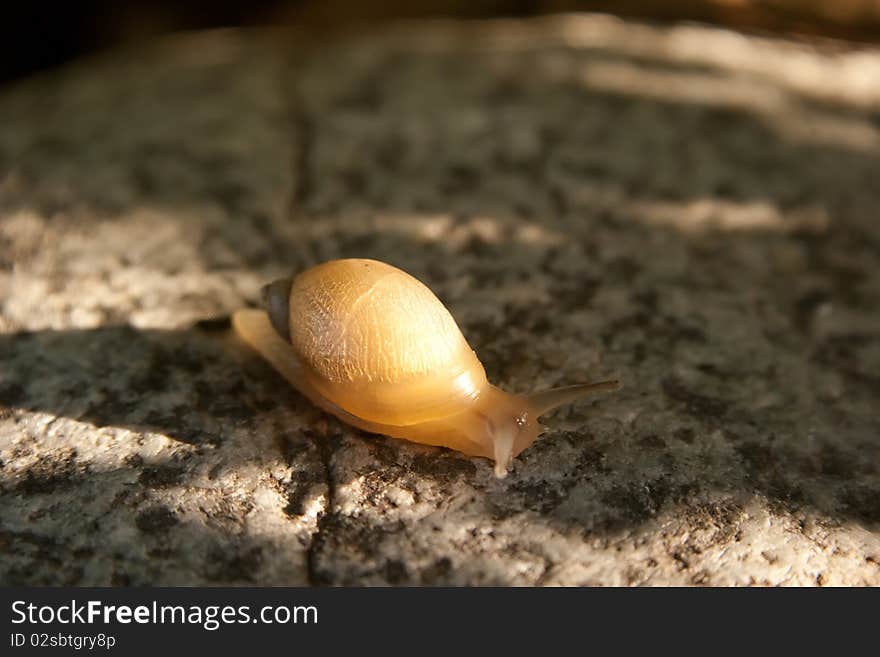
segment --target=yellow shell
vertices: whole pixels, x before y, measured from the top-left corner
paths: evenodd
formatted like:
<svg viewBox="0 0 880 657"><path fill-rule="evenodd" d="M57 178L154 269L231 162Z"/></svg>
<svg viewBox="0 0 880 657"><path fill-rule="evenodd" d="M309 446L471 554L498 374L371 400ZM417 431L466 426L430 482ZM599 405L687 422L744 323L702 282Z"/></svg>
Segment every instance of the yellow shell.
<svg viewBox="0 0 880 657"><path fill-rule="evenodd" d="M308 382L326 398L356 416L371 421L397 425L409 425L434 420L461 412L462 407L479 395L487 383L484 369L446 308L426 286L405 272L381 262L362 259L333 260L298 275L292 283L289 302L290 342L301 363Z"/></svg>

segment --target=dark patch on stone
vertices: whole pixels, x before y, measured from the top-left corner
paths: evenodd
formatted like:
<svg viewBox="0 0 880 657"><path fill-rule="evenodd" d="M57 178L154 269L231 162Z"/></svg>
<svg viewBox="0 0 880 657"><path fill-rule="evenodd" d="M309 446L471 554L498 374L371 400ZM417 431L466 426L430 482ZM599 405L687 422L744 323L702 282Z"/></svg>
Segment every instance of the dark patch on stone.
<svg viewBox="0 0 880 657"><path fill-rule="evenodd" d="M84 573L84 569L82 566L74 564L75 565L68 565L69 570L64 575L61 581L61 586L77 586L82 581Z"/></svg>
<svg viewBox="0 0 880 657"><path fill-rule="evenodd" d="M759 476L769 472L776 467L777 456L773 449L769 445L753 441L749 441L737 445L735 449L742 460L748 474L752 476Z"/></svg>
<svg viewBox="0 0 880 657"><path fill-rule="evenodd" d="M13 407L18 405L25 400L26 396L25 389L19 384L13 381L6 381L0 384L0 405L8 407Z"/></svg>
<svg viewBox="0 0 880 657"><path fill-rule="evenodd" d="M231 330L231 318L227 316L222 317L203 319L196 322L194 326L197 329L209 333L222 333Z"/></svg>
<svg viewBox="0 0 880 657"><path fill-rule="evenodd" d="M97 427L114 426L132 416L139 406L138 401L126 399L114 390L102 389L100 392L101 402L90 402L83 416ZM81 389L70 396L81 394Z"/></svg>
<svg viewBox="0 0 880 657"><path fill-rule="evenodd" d="M287 503L283 511L289 517L293 518L301 516L305 511L305 502L313 496L313 489L315 485L327 483L324 466L316 459L312 462L307 462L304 467L293 469L290 483L286 488Z"/></svg>
<svg viewBox="0 0 880 657"><path fill-rule="evenodd" d="M825 476L844 479L852 477L856 474L858 465L857 459L852 455L844 452L832 444L826 442L819 451L819 466L821 474Z"/></svg>
<svg viewBox="0 0 880 657"><path fill-rule="evenodd" d="M368 443L371 455L381 464L388 467L400 466L400 455L398 450L383 439L372 436Z"/></svg>
<svg viewBox="0 0 880 657"><path fill-rule="evenodd" d="M690 584L696 586L710 586L711 580L711 576L709 572L705 570L701 570L690 577Z"/></svg>
<svg viewBox="0 0 880 657"><path fill-rule="evenodd" d="M433 289L448 282L451 277L450 272L438 262L428 262L425 266L428 276L429 287ZM437 292L438 298L439 296L446 306L447 300L443 299L440 293Z"/></svg>
<svg viewBox="0 0 880 657"><path fill-rule="evenodd" d="M384 100L382 93L380 81L376 79L378 74L372 73L367 75L350 89L334 101L334 108L342 110L374 113L380 110Z"/></svg>
<svg viewBox="0 0 880 657"><path fill-rule="evenodd" d="M400 164L406 160L407 151L411 149L408 142L403 135L394 132L384 135L382 140L375 147L373 153L375 160L381 167L390 171L396 171L400 169Z"/></svg>
<svg viewBox="0 0 880 657"><path fill-rule="evenodd" d="M30 142L27 155L35 160L48 160L67 159L75 150L75 142L52 134L46 134L37 137Z"/></svg>
<svg viewBox="0 0 880 657"><path fill-rule="evenodd" d="M729 404L724 400L713 398L690 390L681 380L671 377L666 377L661 384L662 389L667 398L682 405L688 414L703 420L717 420L723 418L729 408Z"/></svg>
<svg viewBox="0 0 880 657"><path fill-rule="evenodd" d="M305 502L310 496L311 490L306 484L315 482L310 479L304 483L297 478L297 485L288 489L287 498L287 503L283 509L284 514L292 519L302 516L305 512Z"/></svg>
<svg viewBox="0 0 880 657"><path fill-rule="evenodd" d="M237 214L246 207L245 201L249 199L251 195L251 190L240 182L228 179L212 179L212 182L207 185L206 194L216 199L223 208L231 215Z"/></svg>
<svg viewBox="0 0 880 657"><path fill-rule="evenodd" d="M486 351L491 344L498 338L500 328L493 320L471 320L461 326L462 331L466 338L469 344L478 345L481 352Z"/></svg>
<svg viewBox="0 0 880 657"><path fill-rule="evenodd" d="M329 513L322 516L319 522L319 531L314 537L310 551L309 568L309 580L313 585L344 584L348 582L334 580L334 574L320 567L320 560L325 551L334 552L342 547L346 552L351 553L355 564L364 564L379 558L384 559L384 545L386 536L404 531L406 527L402 521L396 521L383 525L373 524L367 519Z"/></svg>
<svg viewBox="0 0 880 657"><path fill-rule="evenodd" d="M880 394L880 376L870 366L870 361L863 357L862 350L866 351L880 340L880 336L873 334L852 333L854 334L836 335L827 338L820 343L813 355L813 360L822 364L832 367L856 382L870 386L874 393Z"/></svg>
<svg viewBox="0 0 880 657"><path fill-rule="evenodd" d="M531 446L525 453L526 458L540 460L543 450L551 450L556 449L554 445L564 442L576 449L578 453L577 460L570 465L580 474L588 473L593 474L605 474L610 471L604 464L605 452L597 446L597 442L589 435L581 431L574 431L562 430L542 435L541 439Z"/></svg>
<svg viewBox="0 0 880 657"><path fill-rule="evenodd" d="M13 531L0 527L0 549L4 554L12 552L11 548L14 543L23 543L36 547L41 558L52 559L51 555L60 544L55 538L39 534L28 530L20 531Z"/></svg>
<svg viewBox="0 0 880 657"><path fill-rule="evenodd" d="M615 485L612 489L601 496L602 502L608 506L621 512L621 519L634 523L644 522L657 515L670 493L669 486L662 482L656 480L646 484L637 484L628 486L620 485Z"/></svg>
<svg viewBox="0 0 880 657"><path fill-rule="evenodd" d="M854 485L843 493L841 500L845 508L853 517L862 522L873 525L880 524L880 488L873 488L867 485Z"/></svg>
<svg viewBox="0 0 880 657"><path fill-rule="evenodd" d="M689 507L688 512L689 518L694 527L698 529L712 529L715 533L711 539L713 543L725 542L735 538L739 531L736 522L742 511L742 507L734 502L729 500L695 504ZM690 493L690 489L685 488L683 495Z"/></svg>
<svg viewBox="0 0 880 657"><path fill-rule="evenodd" d="M95 551L92 547L84 546L85 547L80 547L73 550L72 556L80 560L90 557L94 555Z"/></svg>
<svg viewBox="0 0 880 657"><path fill-rule="evenodd" d="M462 457L458 457L446 450L439 450L434 454L418 454L411 460L411 468L416 474L436 477L446 481L453 481L461 478L470 479L476 475L477 469L473 462Z"/></svg>
<svg viewBox="0 0 880 657"><path fill-rule="evenodd" d="M134 425L158 431L174 439L187 444L197 446L205 445L218 446L224 441L221 436L192 424L192 419L186 407L179 406L169 410L171 412L166 414L156 410L149 411L141 422L135 422Z"/></svg>
<svg viewBox="0 0 880 657"><path fill-rule="evenodd" d="M550 184L547 190L547 197L552 210L552 214L557 218L568 216L570 205L568 199L568 195L567 190L558 185ZM534 216L535 212L530 210L525 216Z"/></svg>
<svg viewBox="0 0 880 657"><path fill-rule="evenodd" d="M159 345L150 345L152 349L146 350L147 345L144 344L146 353L142 357L143 369L131 381L131 386L143 395L148 395L153 392L161 392L167 389L172 374L170 356Z"/></svg>
<svg viewBox="0 0 880 657"><path fill-rule="evenodd" d="M363 479L364 499L371 506L378 508L386 505L396 509L397 505L387 498L386 492L389 485L402 485L405 481L402 477L403 469L399 466L385 466L385 467L368 471L363 473Z"/></svg>
<svg viewBox="0 0 880 657"><path fill-rule="evenodd" d="M626 586L637 586L644 578L644 573L641 569L630 566L626 568L624 575Z"/></svg>
<svg viewBox="0 0 880 657"><path fill-rule="evenodd" d="M384 574L387 582L392 585L400 585L408 580L408 572L404 562L397 560L390 560L386 562L384 569Z"/></svg>
<svg viewBox="0 0 880 657"><path fill-rule="evenodd" d="M499 287L506 285L513 281L522 281L527 274L514 268L507 268L499 266L497 257L490 259L477 259L470 264L469 271L472 276L472 285L474 290L494 291ZM499 251L501 246L493 247Z"/></svg>
<svg viewBox="0 0 880 657"><path fill-rule="evenodd" d="M211 550L208 556L206 573L206 577L213 581L254 581L264 560L263 548L259 546L254 546L246 550L229 554L218 547Z"/></svg>
<svg viewBox="0 0 880 657"><path fill-rule="evenodd" d="M681 571L686 570L690 567L690 563L686 556L679 551L674 551L671 556L676 563L677 569Z"/></svg>
<svg viewBox="0 0 880 657"><path fill-rule="evenodd" d="M133 497L136 503L145 499L146 494L143 490L126 487L115 494L109 506L110 509L115 510L125 506L128 501Z"/></svg>
<svg viewBox="0 0 880 657"><path fill-rule="evenodd" d="M300 436L296 436L290 433L282 431L275 433L274 439L276 446L281 454L282 458L286 464L292 465L298 460L300 456L312 452L315 448L315 443L308 439L304 441Z"/></svg>
<svg viewBox="0 0 880 657"><path fill-rule="evenodd" d="M491 519L496 522L500 522L516 516L520 514L521 509L514 504L512 504L510 499L499 498L495 501L490 501L486 507L486 511ZM530 507L526 506L526 508L540 508L540 504ZM528 498L523 498L524 501L528 501Z"/></svg>
<svg viewBox="0 0 880 657"><path fill-rule="evenodd" d="M641 306L647 313L652 314L657 313L659 309L659 295L656 289L647 288L649 289L640 289L636 290L631 294L631 298L634 304Z"/></svg>
<svg viewBox="0 0 880 657"><path fill-rule="evenodd" d="M10 344L14 344L18 345L21 343L26 344L31 342L38 336L37 332L29 330L21 330L9 336L4 336L11 338ZM4 351L0 351L0 355L6 357L12 354L8 354Z"/></svg>
<svg viewBox="0 0 880 657"><path fill-rule="evenodd" d="M618 336L629 330L645 330L650 324L652 320L648 313L642 311L638 311L612 321L601 329L600 336L605 347L610 347Z"/></svg>
<svg viewBox="0 0 880 657"><path fill-rule="evenodd" d="M606 474L610 472L610 469L604 465L604 460L605 454L602 450L590 445L586 445L581 450L578 460L578 470L593 471L600 474Z"/></svg>
<svg viewBox="0 0 880 657"><path fill-rule="evenodd" d="M673 343L680 341L700 343L704 345L707 341L707 337L702 329L698 327L685 324L676 318L667 315L664 319L668 328Z"/></svg>
<svg viewBox="0 0 880 657"><path fill-rule="evenodd" d="M135 524L140 531L150 534L162 532L166 531L177 524L178 520L174 513L166 507L161 505L157 505L139 512L135 518Z"/></svg>
<svg viewBox="0 0 880 657"><path fill-rule="evenodd" d="M447 583L452 569L452 561L447 557L441 557L422 570L421 575L421 583L424 585L435 585Z"/></svg>
<svg viewBox="0 0 880 657"><path fill-rule="evenodd" d="M539 316L530 318L526 326L533 335L540 336L544 336L551 332L554 328L553 322L546 313L541 313Z"/></svg>
<svg viewBox="0 0 880 657"><path fill-rule="evenodd" d="M246 395L246 388L240 379L233 379L208 382L203 380L196 380L193 385L195 396L194 407L212 417L234 420L247 420L253 416L253 411L247 404L242 402Z"/></svg>
<svg viewBox="0 0 880 657"><path fill-rule="evenodd" d="M768 564L772 565L778 562L779 560L778 556L767 551L762 551L761 556L766 560Z"/></svg>
<svg viewBox="0 0 880 657"><path fill-rule="evenodd" d="M618 257L604 264L603 271L607 279L626 283L630 283L635 280L638 275L642 270L642 266L633 259L626 257Z"/></svg>
<svg viewBox="0 0 880 657"><path fill-rule="evenodd" d="M206 356L205 352L185 346L180 346L171 350L170 355L171 361L175 367L183 370L192 375L200 374L204 371L206 363Z"/></svg>
<svg viewBox="0 0 880 657"><path fill-rule="evenodd" d="M147 550L147 554L150 558L159 560L166 559L174 558L174 550L170 547L166 545L158 545Z"/></svg>
<svg viewBox="0 0 880 657"><path fill-rule="evenodd" d="M352 198L358 198L363 197L368 189L369 185L368 179L363 171L356 169L346 169L338 173L339 179L345 188L346 196Z"/></svg>
<svg viewBox="0 0 880 657"><path fill-rule="evenodd" d="M139 483L149 488L166 488L180 483L186 473L186 468L183 464L173 463L165 464L152 465L144 467L138 479Z"/></svg>
<svg viewBox="0 0 880 657"><path fill-rule="evenodd" d="M696 365L697 369L704 374L720 379L726 379L733 376L731 372L723 370L719 365L709 362L703 362Z"/></svg>
<svg viewBox="0 0 880 657"><path fill-rule="evenodd" d="M508 489L522 495L521 503L524 509L534 510L543 514L549 513L558 507L566 497L566 491L560 490L557 486L546 481L531 481L523 480L512 484Z"/></svg>
<svg viewBox="0 0 880 657"><path fill-rule="evenodd" d="M726 428L722 428L721 433L725 440L735 443L739 442L743 440L743 436L739 433L730 429Z"/></svg>
<svg viewBox="0 0 880 657"><path fill-rule="evenodd" d="M23 479L16 485L14 490L25 495L33 495L50 494L68 488L81 482L88 469L77 465L75 458L75 451L72 450L63 456L46 456L42 457L25 471Z"/></svg>
<svg viewBox="0 0 880 657"><path fill-rule="evenodd" d="M767 477L764 486L767 493L771 496L770 507L775 511L783 511L790 512L802 507L806 499L803 489L797 484L790 481L780 472L774 472L771 476Z"/></svg>
<svg viewBox="0 0 880 657"><path fill-rule="evenodd" d="M343 435L338 428L326 429L320 431L310 428L306 428L302 430L302 434L311 441L311 445L317 446L319 450L328 449L331 453L340 447ZM370 439L376 438L375 435L364 432L362 434ZM323 416L321 422L328 420L335 423L335 419Z"/></svg>
<svg viewBox="0 0 880 657"><path fill-rule="evenodd" d="M756 484L770 496L769 504L774 510L789 511L803 503L805 496L803 490L796 484L791 482L786 475L791 465L800 462L796 455L787 450L776 449L768 442L767 444L756 441L747 441L735 444L735 450L741 459L749 480Z"/></svg>
<svg viewBox="0 0 880 657"><path fill-rule="evenodd" d="M827 292L823 290L811 290L800 296L795 302L792 319L792 322L795 328L802 333L809 333L817 309L829 300Z"/></svg>
<svg viewBox="0 0 880 657"><path fill-rule="evenodd" d="M114 571L111 576L110 585L116 587L127 587L132 585L131 578L127 573L120 571Z"/></svg>
<svg viewBox="0 0 880 657"><path fill-rule="evenodd" d="M695 437L694 430L688 427L684 427L676 430L673 434L673 437L689 445L693 444Z"/></svg>
<svg viewBox="0 0 880 657"><path fill-rule="evenodd" d="M550 291L554 307L569 310L588 307L600 286L600 281L590 276L584 275L570 279L564 279L555 284Z"/></svg>
<svg viewBox="0 0 880 657"><path fill-rule="evenodd" d="M234 528L238 528L242 523L244 518L253 507L253 498L233 499L225 497L220 499L214 507L209 510L205 510L206 517L213 521L218 525L227 529Z"/></svg>
<svg viewBox="0 0 880 657"><path fill-rule="evenodd" d="M497 246L479 235L473 235L461 246L461 252L467 255L471 255L477 258L495 258L497 251Z"/></svg>
<svg viewBox="0 0 880 657"><path fill-rule="evenodd" d="M640 445L646 448L654 450L658 449L662 449L666 447L666 443L657 434L653 434L641 438L639 441Z"/></svg>

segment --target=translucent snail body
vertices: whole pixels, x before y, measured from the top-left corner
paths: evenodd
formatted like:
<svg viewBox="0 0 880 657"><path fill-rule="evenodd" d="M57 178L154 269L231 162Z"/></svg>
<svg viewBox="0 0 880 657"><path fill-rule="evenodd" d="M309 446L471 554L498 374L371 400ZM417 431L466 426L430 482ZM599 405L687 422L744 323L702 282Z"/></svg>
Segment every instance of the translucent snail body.
<svg viewBox="0 0 880 657"><path fill-rule="evenodd" d="M538 416L585 394L619 387L614 381L565 387L530 395L511 395L490 384L481 364L446 308L424 284L397 268L375 260L349 259L326 262L299 274L296 278L277 281L263 288L265 310L242 309L232 316L235 330L305 396L346 423L362 429L424 444L445 446L470 455L495 459L495 475L504 476L513 458L534 442L540 434Z"/></svg>

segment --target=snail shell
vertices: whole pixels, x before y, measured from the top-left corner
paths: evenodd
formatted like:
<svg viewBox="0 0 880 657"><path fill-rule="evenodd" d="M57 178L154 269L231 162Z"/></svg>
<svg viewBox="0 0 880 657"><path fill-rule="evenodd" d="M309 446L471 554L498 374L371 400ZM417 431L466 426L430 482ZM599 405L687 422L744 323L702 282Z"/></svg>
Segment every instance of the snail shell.
<svg viewBox="0 0 880 657"><path fill-rule="evenodd" d="M495 458L497 476L504 476L512 459L539 437L538 416L587 393L618 388L614 381L565 387L526 396L505 393L488 382L484 369L447 309L423 283L393 266L371 259L342 259L318 265L291 279L278 280L262 289L266 311L247 309L234 313L233 324L237 333L315 404L357 428L431 445L443 445L470 455Z"/></svg>

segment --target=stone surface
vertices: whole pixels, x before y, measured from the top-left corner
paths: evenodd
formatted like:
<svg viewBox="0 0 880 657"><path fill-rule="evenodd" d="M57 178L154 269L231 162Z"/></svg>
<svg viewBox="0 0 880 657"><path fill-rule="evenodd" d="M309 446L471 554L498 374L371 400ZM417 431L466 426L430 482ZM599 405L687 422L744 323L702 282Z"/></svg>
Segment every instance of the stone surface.
<svg viewBox="0 0 880 657"><path fill-rule="evenodd" d="M836 43L796 44L698 27L651 27L593 15L523 22L413 24L317 45L291 34L243 31L186 35L134 51L112 52L0 91L0 581L4 584L111 584L880 585L880 239L876 225L880 166L880 52ZM403 267L430 285L450 309L496 384L518 392L618 373L626 388L548 416L546 436L520 457L508 479L495 480L488 461L357 432L314 409L230 334L225 316L255 301L262 281L339 256L377 257Z"/></svg>

